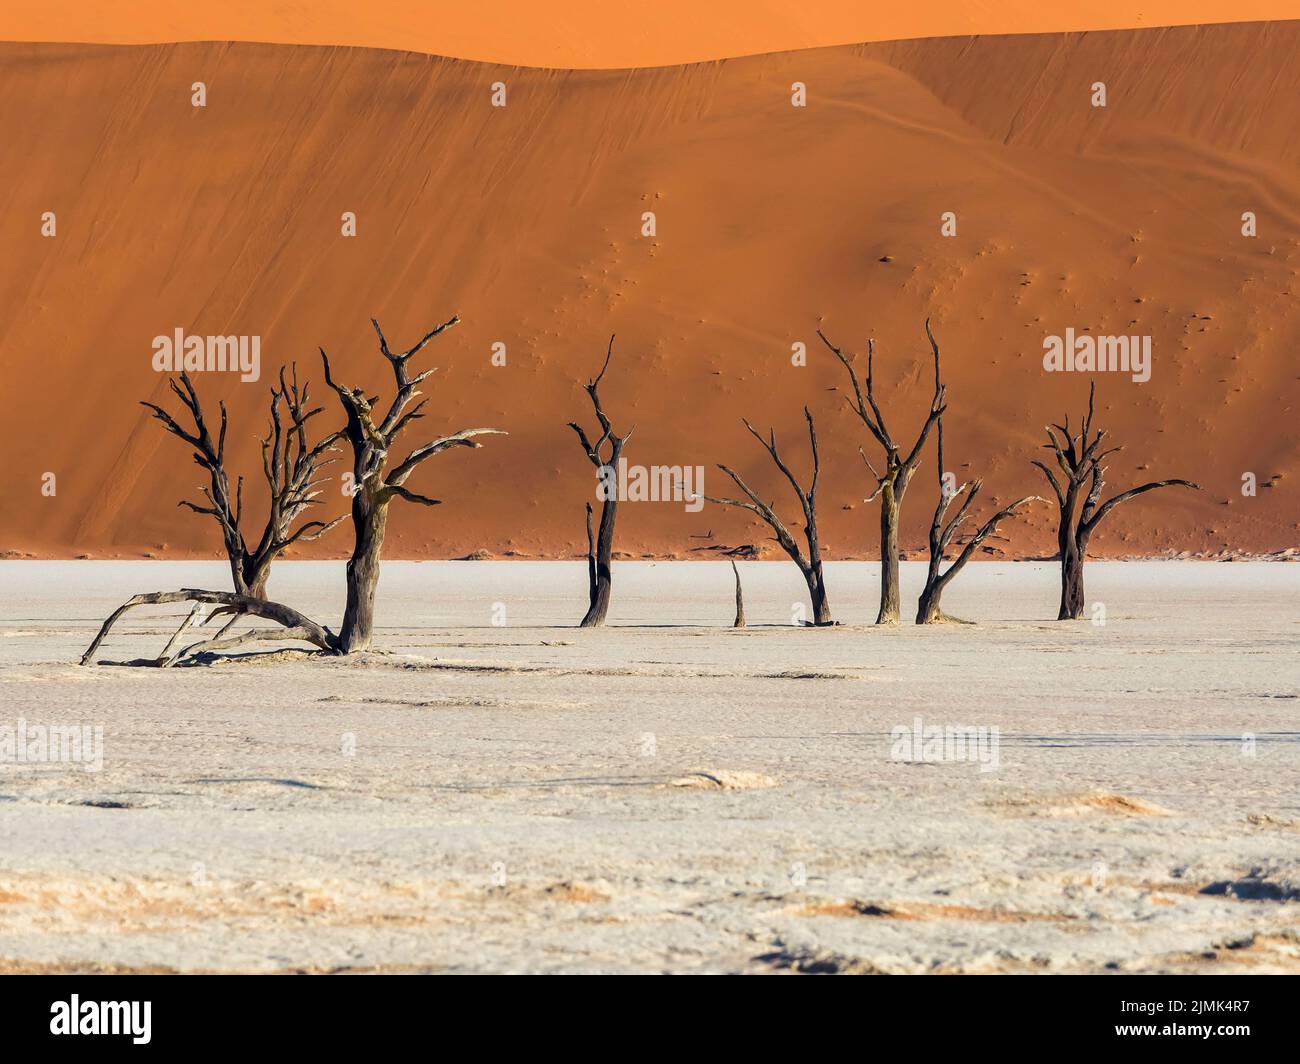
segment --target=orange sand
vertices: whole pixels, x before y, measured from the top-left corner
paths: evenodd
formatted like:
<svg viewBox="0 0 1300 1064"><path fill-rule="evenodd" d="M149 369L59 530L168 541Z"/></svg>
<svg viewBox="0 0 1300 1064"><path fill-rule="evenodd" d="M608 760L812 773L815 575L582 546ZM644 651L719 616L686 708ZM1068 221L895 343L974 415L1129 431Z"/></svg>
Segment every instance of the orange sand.
<svg viewBox="0 0 1300 1064"><path fill-rule="evenodd" d="M1282 0L998 0L923 0L906 4L838 0L658 0L651 2L596 0L497 0L479 5L458 0L320 0L291 4L266 0L223 0L216 4L153 0L8 0L0 14L0 40L130 44L212 40L377 47L506 64L563 68L610 68L677 64L833 45L951 35L1061 32L1294 18L1295 6Z"/></svg>
<svg viewBox="0 0 1300 1064"><path fill-rule="evenodd" d="M1128 448L1109 463L1115 488L1160 476L1190 476L1207 486L1202 495L1170 490L1122 507L1094 541L1099 554L1289 548L1299 542L1297 325L1300 22L866 45L637 72L522 71L385 51L244 44L0 45L0 124L7 136L0 162L0 362L5 400L0 478L0 551L105 556L212 554L219 542L210 520L175 508L202 480L198 469L136 402L166 399L165 383L150 367L152 337L174 330L261 335L264 382L198 379L205 400L230 404L232 465L257 482L267 379L278 362L294 358L319 383L318 344L327 347L344 379L388 388L367 318L377 314L396 345L457 311L465 322L428 348L432 401L420 431L495 424L512 435L435 458L409 485L446 501L432 510L397 503L390 527L390 556L453 556L477 549L563 556L580 550L593 473L565 422L590 415L578 383L598 366L610 331L620 337L604 393L619 428L636 423L630 462L706 465L710 494L725 487L715 461L742 468L794 524L794 501L738 418L775 426L793 465L805 469L800 406L815 412L823 443L822 531L829 557L872 556L878 520L857 448L866 434L844 406L842 371L816 344L817 320L846 346L877 337L877 376L891 426L902 437L919 425L930 389L921 320L933 314L950 384L949 467L1000 500L1045 489L1034 469L1044 423L1080 409L1087 379L1041 371L1042 337L1068 328L1154 336L1152 381L1101 380L1104 422ZM617 546L628 553L688 554L693 546L760 540L766 531L734 512L644 504L624 507ZM930 458L906 501L904 546L919 549L934 499ZM1049 508L1008 526L1011 555L1051 551ZM349 545L346 526L312 549L333 556ZM1242 210L1259 212L1259 238L1239 235ZM340 237L340 212L358 212L359 236ZM1109 84L1109 107L1089 107L1090 84ZM508 82L509 106L490 107L489 84ZM190 84L208 82L208 107L190 107ZM790 107L791 82L808 84L808 107ZM40 215L57 212L58 237L40 236ZM1258 475L1258 498L1240 496L1242 472ZM958 214L958 236L940 237L943 211ZM658 236L638 235L645 210L657 212ZM489 364L494 341L507 343L508 367ZM792 343L808 344L808 367L791 366ZM45 471L58 474L56 497L39 492ZM331 484L327 511L345 507Z"/></svg>

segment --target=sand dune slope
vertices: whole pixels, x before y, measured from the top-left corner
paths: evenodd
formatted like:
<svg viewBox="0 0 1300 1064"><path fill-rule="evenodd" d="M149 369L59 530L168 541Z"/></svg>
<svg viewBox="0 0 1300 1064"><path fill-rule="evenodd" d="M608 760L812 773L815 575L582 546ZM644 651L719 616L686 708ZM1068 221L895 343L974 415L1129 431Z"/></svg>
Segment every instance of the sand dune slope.
<svg viewBox="0 0 1300 1064"><path fill-rule="evenodd" d="M1292 18L1295 9L1283 0L1057 0L1049 5L1036 0L928 0L893 6L849 0L712 0L704 5L695 0L546 0L495 0L490 4L468 4L454 0L314 0L309 4L268 3L264 0L224 0L219 4L179 4L171 0L121 0L108 6L97 0L9 0L0 14L0 40L129 44L211 40L375 47L518 65L561 68L613 68L667 65L851 43L953 35L1065 32Z"/></svg>
<svg viewBox="0 0 1300 1064"><path fill-rule="evenodd" d="M706 465L710 494L724 487L714 462L738 465L792 517L792 499L738 419L772 427L802 470L801 405L816 413L824 450L823 535L831 557L870 556L876 519L857 447L868 441L845 407L841 372L816 344L817 321L847 345L877 338L876 375L897 435L914 432L927 402L929 367L920 322L933 315L951 388L947 464L962 478L980 474L996 500L1043 489L1032 466L1045 423L1082 404L1087 377L1042 372L1042 338L1068 329L1153 336L1153 373L1145 385L1111 374L1099 382L1106 423L1128 448L1109 462L1115 487L1158 476L1193 476L1206 492L1156 494L1117 512L1095 543L1101 553L1283 549L1297 544L1296 287L1300 264L1296 121L1300 23L1275 23L1040 37L957 39L857 46L636 72L527 71L383 51L239 44L0 46L0 115L8 145L0 157L0 362L5 398L0 494L0 549L53 555L211 552L218 542L207 520L174 508L201 475L135 402L165 398L165 383L150 367L152 337L173 332L261 335L264 381L200 378L204 399L229 404L232 464L256 479L268 373L290 358L317 381L322 344L347 378L377 389L388 384L366 319L377 314L397 344L457 311L465 322L433 345L427 432L487 423L512 435L436 459L410 485L444 500L436 509L403 507L390 524L394 556L449 556L477 549L553 555L579 550L592 473L564 422L588 413L578 381L597 368L610 332L619 336L605 395L619 427L637 425L629 461ZM735 514L651 504L626 506L618 545L627 552L688 553L693 547L758 540L765 532ZM910 495L904 545L919 548L935 490L929 464ZM1049 516L1044 506L1013 530L1012 554L1051 550ZM1240 235L1245 210L1258 212L1259 237ZM208 107L191 107L192 82L207 82ZM1108 107L1090 107L1091 84L1107 83ZM339 235L343 211L357 212L357 237ZM490 85L506 82L508 106L491 107ZM44 211L57 213L57 237L40 235ZM807 85L807 107L790 106L794 81ZM957 236L940 235L941 214L956 213ZM347 546L342 530L318 548L329 555ZM41 495L42 473L57 474L57 496ZM790 364L794 343L808 345L808 366ZM640 236L644 211L655 212L657 235ZM1239 492L1247 471L1261 484L1256 498ZM491 365L493 343L506 344L508 365Z"/></svg>

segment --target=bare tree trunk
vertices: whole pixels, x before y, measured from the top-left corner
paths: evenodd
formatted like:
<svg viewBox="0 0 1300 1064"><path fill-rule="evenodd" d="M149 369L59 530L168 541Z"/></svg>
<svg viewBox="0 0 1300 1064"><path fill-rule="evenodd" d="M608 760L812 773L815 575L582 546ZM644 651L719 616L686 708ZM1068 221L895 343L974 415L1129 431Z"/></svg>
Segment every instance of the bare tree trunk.
<svg viewBox="0 0 1300 1064"><path fill-rule="evenodd" d="M829 605L827 594L819 563L816 571L806 574L813 611L813 625L818 626L828 626L834 624Z"/></svg>
<svg viewBox="0 0 1300 1064"><path fill-rule="evenodd" d="M917 624L926 624L935 623L949 619L940 611L939 602L942 588L928 583L918 601Z"/></svg>
<svg viewBox="0 0 1300 1064"><path fill-rule="evenodd" d="M1083 560L1078 551L1072 547L1063 553L1061 560L1061 600L1057 620L1066 620L1081 619L1084 613L1085 599L1083 577Z"/></svg>
<svg viewBox="0 0 1300 1064"><path fill-rule="evenodd" d="M578 422L567 423L578 437L584 452L596 470L598 483L602 485L601 497L603 502L598 534L593 544L591 503L587 504L588 569L589 579L589 607L580 623L582 628L602 626L605 622L612 590L612 552L618 499L617 492L617 470L622 453L634 430L621 437L613 432L612 423L603 406L598 389L610 364L615 336L611 335L605 360L598 375L583 386L589 397L602 432L593 442ZM601 452L608 445L608 454Z"/></svg>
<svg viewBox="0 0 1300 1064"><path fill-rule="evenodd" d="M901 600L899 554L899 526L901 497L896 495L891 484L887 482L880 496L881 587L880 602L876 624L897 624L900 620Z"/></svg>
<svg viewBox="0 0 1300 1064"><path fill-rule="evenodd" d="M733 628L745 628L746 624L742 587L738 569L733 558L731 562L735 579L735 594L736 610Z"/></svg>
<svg viewBox="0 0 1300 1064"><path fill-rule="evenodd" d="M321 348L326 383L335 391L348 420L341 434L353 455L351 516L354 529L354 548L347 566L347 598L343 623L338 642L343 654L367 650L373 640L374 606L389 505L396 498L424 506L440 506L440 502L405 487L406 481L423 462L453 447L480 448L477 436L505 433L491 428L464 429L413 448L402 460L390 460L395 439L409 424L422 417L427 398L407 409L420 394L419 385L435 372L433 368L411 376L407 364L434 338L460 321L455 315L403 352L392 352L376 318L370 319L383 355L393 371L396 391L382 418L365 391L344 386L333 378L329 358Z"/></svg>
<svg viewBox="0 0 1300 1064"><path fill-rule="evenodd" d="M266 589L270 573L270 562L255 569L251 575L251 579L247 584L247 591L241 592L253 597L266 599Z"/></svg>
<svg viewBox="0 0 1300 1064"><path fill-rule="evenodd" d="M379 576L381 551L385 535L388 506L386 501L376 504L362 498L368 493L361 491L353 499L353 516L355 546L346 568L347 599L339 642L344 654L364 651L370 647L373 639L374 603Z"/></svg>
<svg viewBox="0 0 1300 1064"><path fill-rule="evenodd" d="M587 553L589 584L589 607L596 602L597 576L596 551L592 520L593 514L593 508L590 502L586 502L586 513Z"/></svg>
<svg viewBox="0 0 1300 1064"><path fill-rule="evenodd" d="M603 503L593 562L594 574L588 610L580 623L580 627L595 627L605 624L612 588L612 549L617 508L617 498L611 497Z"/></svg>
<svg viewBox="0 0 1300 1064"><path fill-rule="evenodd" d="M940 600L943 590L968 557L970 552L964 552L946 573L941 573L944 552L959 528L980 486L978 480L953 520L945 526L944 520L952 500L968 488L964 485L951 495L943 489L943 447L942 424L940 420L938 427L938 455L940 496L932 522L929 538L929 560L925 585L919 598L915 623L919 625L951 620L940 610ZM995 526L996 517L987 530L980 530L985 535L990 534Z"/></svg>
<svg viewBox="0 0 1300 1064"><path fill-rule="evenodd" d="M246 577L245 566L242 559L236 553L230 552L229 564L234 592L241 595L252 595L253 593ZM259 593L258 597L262 597Z"/></svg>

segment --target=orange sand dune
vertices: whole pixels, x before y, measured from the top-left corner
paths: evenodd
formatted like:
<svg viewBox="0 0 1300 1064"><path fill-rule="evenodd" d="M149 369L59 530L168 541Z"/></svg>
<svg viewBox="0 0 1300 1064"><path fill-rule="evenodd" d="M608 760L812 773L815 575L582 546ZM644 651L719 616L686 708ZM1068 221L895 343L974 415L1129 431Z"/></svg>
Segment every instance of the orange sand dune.
<svg viewBox="0 0 1300 1064"><path fill-rule="evenodd" d="M631 73L523 71L393 52L240 44L1 46L0 360L6 411L0 427L0 549L47 555L183 555L217 548L211 521L175 508L202 480L183 449L136 404L168 397L150 363L152 337L173 332L260 335L265 379L198 378L204 399L229 403L231 463L257 482L267 378L289 358L319 383L318 344L328 348L341 376L379 390L388 385L367 319L375 313L398 344L457 311L465 322L429 347L431 405L421 431L494 424L512 435L434 459L409 484L446 502L433 510L398 503L390 528L391 556L455 556L478 548L555 556L580 551L593 474L565 422L590 415L579 382L598 367L609 333L619 334L605 395L620 430L636 423L630 462L706 465L709 494L726 488L713 463L735 464L794 522L793 499L738 419L774 427L794 466L805 470L801 406L816 413L824 456L822 533L830 557L871 556L878 521L857 447L869 441L845 407L842 372L816 344L817 322L847 346L877 338L876 372L890 425L900 437L916 429L929 398L929 358L920 323L933 315L949 381L948 465L962 479L980 474L994 500L1044 490L1034 468L1044 423L1081 407L1088 377L1042 371L1043 336L1067 330L1153 336L1153 373L1145 385L1112 374L1099 381L1105 423L1128 448L1109 462L1112 484L1181 474L1203 482L1204 494L1167 490L1120 509L1094 542L1100 553L1284 549L1298 544L1297 271L1300 267L1299 23L872 44ZM759 540L766 531L734 512L645 503L624 506L617 547L635 554ZM929 457L906 504L904 545L920 548L935 490ZM1012 555L1052 550L1049 511L1009 526ZM313 550L338 555L349 546L344 527ZM1240 235L1245 210L1258 212L1259 237ZM208 83L208 107L191 107L193 81ZM358 236L339 235L343 211L357 212ZM490 106L492 82L508 84L508 106ZM1108 84L1109 106L1089 106L1095 81ZM807 84L807 107L791 107L792 82ZM57 213L57 237L40 235L44 211ZM957 236L941 236L941 214L956 213ZM644 211L656 213L657 235L640 236ZM791 365L793 344L807 344L808 366ZM1258 477L1257 497L1240 494L1245 472ZM495 342L507 344L508 365L490 364ZM345 502L331 484L326 510L341 514ZM57 495L41 495L44 472L57 474Z"/></svg>
<svg viewBox="0 0 1300 1064"><path fill-rule="evenodd" d="M151 0L8 0L0 14L0 40L131 44L209 40L379 47L506 64L562 68L610 68L677 64L831 45L949 35L1036 33L1285 19L1296 15L1294 4L1278 0L1000 0L931 0L895 5L852 0L656 0L640 3L603 0L497 0L479 5L458 0L320 0L297 4L273 3L268 0L224 0L217 4Z"/></svg>

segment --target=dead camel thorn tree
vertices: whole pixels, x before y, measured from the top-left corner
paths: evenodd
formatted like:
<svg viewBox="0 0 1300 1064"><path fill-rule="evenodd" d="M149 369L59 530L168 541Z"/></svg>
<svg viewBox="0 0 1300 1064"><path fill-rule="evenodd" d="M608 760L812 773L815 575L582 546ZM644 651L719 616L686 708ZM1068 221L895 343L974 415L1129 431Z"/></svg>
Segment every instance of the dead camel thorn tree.
<svg viewBox="0 0 1300 1064"><path fill-rule="evenodd" d="M1169 479L1146 483L1115 495L1103 502L1106 468L1102 463L1108 456L1123 450L1121 445L1102 450L1101 445L1107 434L1104 430L1093 431L1095 381L1090 387L1088 409L1079 434L1071 434L1068 415L1064 423L1046 426L1049 442L1043 448L1052 450L1063 479L1058 478L1047 464L1034 460L1032 464L1041 470L1052 488L1059 506L1058 545L1061 564L1061 599L1057 620L1081 619L1085 605L1083 567L1090 538L1103 519L1117 506L1143 493L1164 487L1176 485L1201 490L1196 483L1182 479ZM1086 484L1087 490L1080 505L1079 500Z"/></svg>
<svg viewBox="0 0 1300 1064"><path fill-rule="evenodd" d="M746 509L757 515L771 527L779 544L799 568L807 584L813 611L812 626L828 626L833 624L825 587L816 516L816 495L820 472L820 458L813 416L805 406L804 411L809 433L813 468L809 488L805 490L779 453L773 429L765 441L746 419L741 419L747 430L760 443L789 482L799 500L804 516L804 529L807 546L806 555L770 505L762 500L735 470L721 464L717 467L739 487L749 501L703 495L708 502ZM739 608L739 579L737 574Z"/></svg>
<svg viewBox="0 0 1300 1064"><path fill-rule="evenodd" d="M878 472L860 448L863 460L877 480L877 488L866 501L872 501L878 496L881 501L880 528L882 577L880 603L876 624L898 624L900 619L899 534L901 503L921 457L924 445L932 428L944 411L944 394L942 385L937 383L928 414L911 449L905 455L890 433L874 393L874 340L868 339L868 363L864 391L851 357L833 345L819 327L817 335L847 370L854 396L846 400L885 452L884 472Z"/></svg>
<svg viewBox="0 0 1300 1064"><path fill-rule="evenodd" d="M379 420L375 406L379 399L334 381L327 352L321 347L326 382L335 390L346 415L346 425L341 434L353 451L351 515L354 529L354 549L347 565L347 600L338 644L344 654L367 650L373 639L373 608L389 505L397 498L429 507L441 502L405 488L406 481L423 462L454 446L481 447L475 437L506 432L492 428L465 429L414 448L389 469L390 451L399 435L413 422L423 417L424 398L408 411L409 404L421 394L417 387L437 370L430 368L411 377L407 363L434 338L460 322L455 315L403 352L391 351L377 319L371 319L382 354L393 370L396 392L387 410Z"/></svg>
<svg viewBox="0 0 1300 1064"><path fill-rule="evenodd" d="M1001 509L976 529L966 541L961 551L946 570L942 570L943 558L965 522L982 487L982 479L949 490L945 475L943 424L941 415L936 421L936 441L939 497L929 533L929 563L925 585L918 602L917 625L957 620L941 612L940 601L943 591L970 559L983 542L995 533L1000 523L1013 515L1018 508L1032 501L1043 501L1037 496L1024 497ZM940 381L940 350L927 318L925 328L933 353L937 394L943 390ZM955 500L965 495L952 520L946 520L949 509Z"/></svg>
<svg viewBox="0 0 1300 1064"><path fill-rule="evenodd" d="M93 664L95 653L112 627L126 611L142 605L154 605L188 601L195 603L194 608L156 659L136 661L131 664L152 665L167 668L183 661L193 660L204 654L225 651L256 642L301 640L329 654L340 654L337 638L329 630L287 606L246 595L197 589L183 589L178 591L147 593L134 596L109 616L80 660L81 665ZM230 614L233 620L248 615L272 621L281 627L270 629L256 629L226 637L229 623L213 637L176 649L184 633L210 604L217 606L211 613L212 617Z"/></svg>
<svg viewBox="0 0 1300 1064"><path fill-rule="evenodd" d="M262 440L263 470L269 489L268 515L257 545L250 550L243 535L243 477L237 478L233 494L224 461L228 419L224 403L220 404L220 425L215 440L209 430L196 390L186 373L168 383L188 412L195 428L187 430L160 405L144 403L169 431L193 448L195 462L208 472L209 484L200 488L209 505L183 501L179 504L214 518L221 529L235 589L233 593L191 589L140 594L132 597L109 616L80 660L81 665L92 664L97 650L121 615L139 606L191 601L194 606L157 658L135 663L167 667L209 652L223 651L254 642L302 640L328 653L340 652L334 633L287 606L265 600L265 588L272 562L291 544L318 538L342 520L305 522L294 527L302 512L317 502L320 469L334 461L329 458L338 432L311 443L307 423L321 410L309 407L308 388L297 384L296 367L289 381L281 368L278 387L272 386L268 436ZM181 646L186 631L220 615L230 619L214 636ZM225 635L240 617L255 616L281 625L276 629L256 629L233 636Z"/></svg>
<svg viewBox="0 0 1300 1064"><path fill-rule="evenodd" d="M591 401L602 433L593 443L583 428L576 421L567 424L577 435L585 453L596 469L602 504L598 533L593 534L592 522L593 510L590 501L586 505L586 523L588 547L589 605L579 627L601 627L605 622L612 590L612 549L618 502L617 466L625 446L635 432L635 426L621 437L613 432L612 425L599 397L598 388L610 364L615 336L611 335L605 360L600 373L583 386Z"/></svg>
<svg viewBox="0 0 1300 1064"><path fill-rule="evenodd" d="M187 373L169 381L170 388L181 401L194 427L187 430L160 405L142 402L168 431L192 447L194 461L208 473L208 485L199 487L208 505L182 500L178 505L212 517L219 524L236 594L263 599L272 562L289 546L319 538L343 519L308 521L294 528L295 522L306 509L319 503L319 485L329 479L316 476L322 468L333 463L338 431L312 443L308 424L322 409L309 407L309 385L298 386L295 364L288 380L282 366L278 386L272 386L267 438L262 440L263 471L269 491L268 516L254 548L248 548L243 529L243 476L237 478L233 494L225 465L228 418L225 402L219 403L220 423L215 440L209 430L196 389Z"/></svg>

